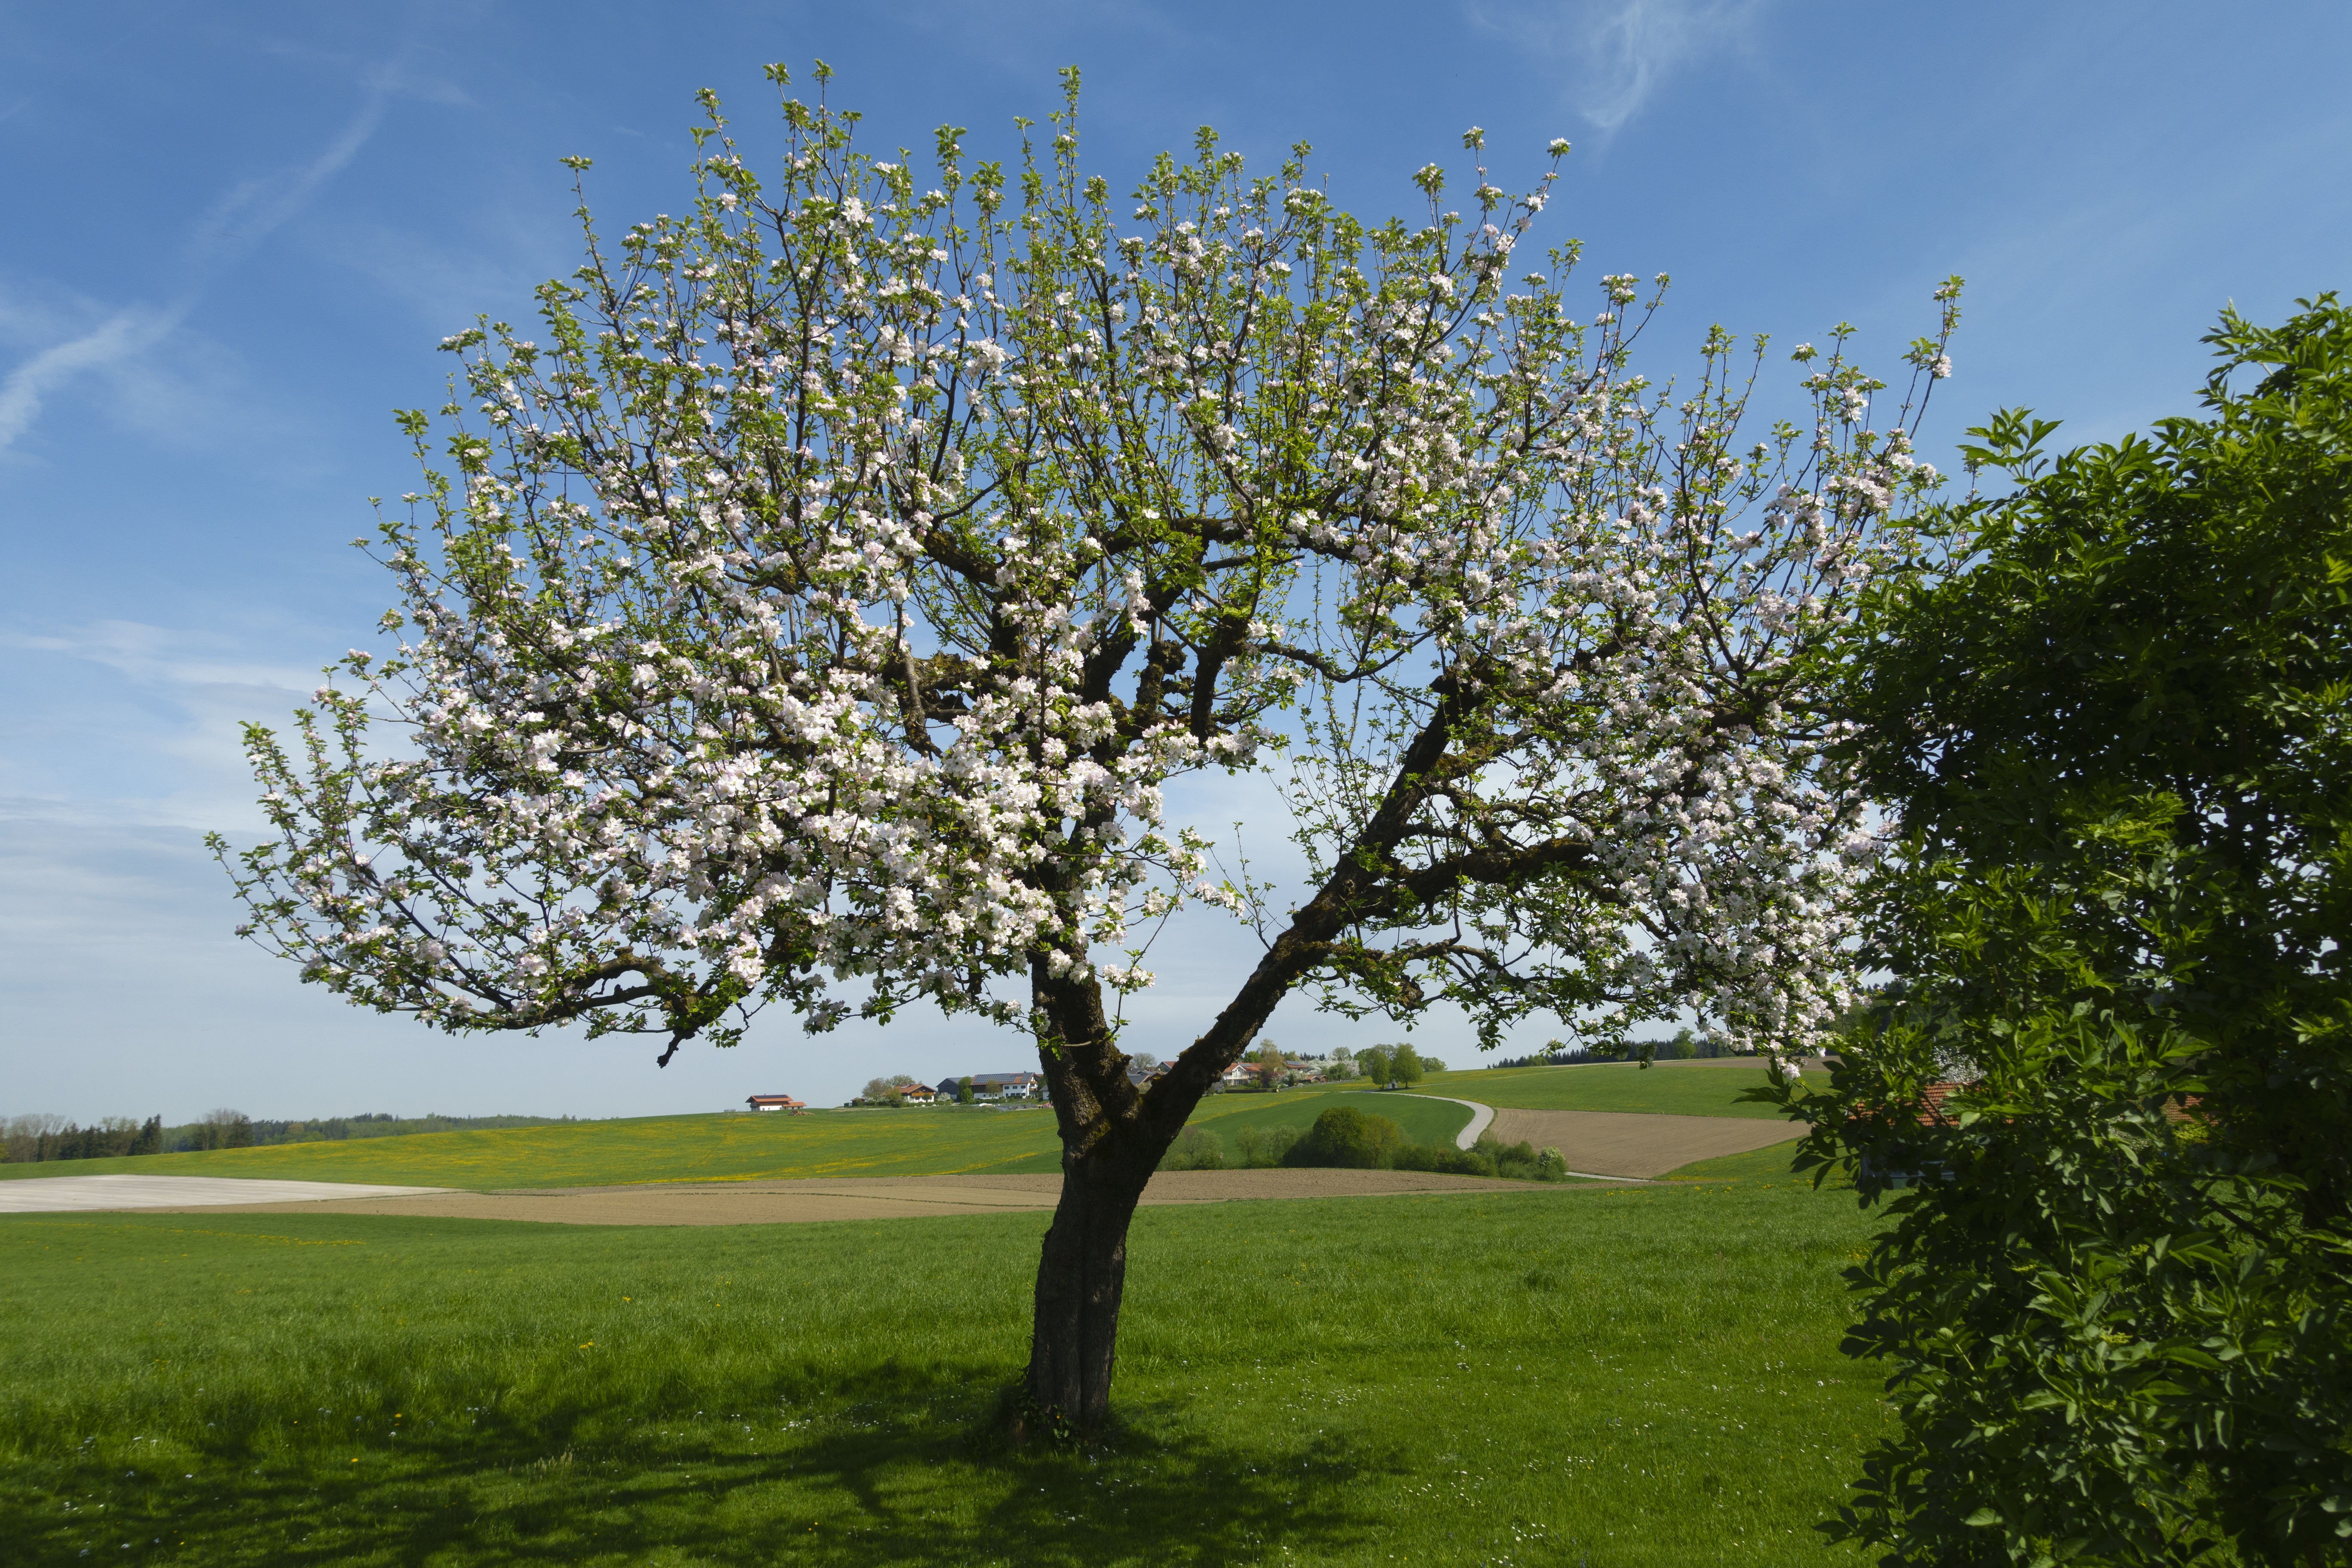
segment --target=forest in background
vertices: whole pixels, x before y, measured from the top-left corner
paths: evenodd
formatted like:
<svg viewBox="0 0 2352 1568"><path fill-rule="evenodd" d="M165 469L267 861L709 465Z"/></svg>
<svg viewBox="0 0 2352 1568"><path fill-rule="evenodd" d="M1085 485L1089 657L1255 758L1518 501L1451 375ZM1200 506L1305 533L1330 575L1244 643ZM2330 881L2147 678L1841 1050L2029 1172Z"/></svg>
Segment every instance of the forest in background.
<svg viewBox="0 0 2352 1568"><path fill-rule="evenodd" d="M412 1119L380 1113L308 1120L256 1119L225 1108L194 1122L166 1127L158 1115L141 1120L107 1116L85 1127L54 1114L18 1115L0 1123L0 1163L26 1163L121 1156L544 1125L578 1120L569 1116L552 1118L520 1115L455 1117L432 1114Z"/></svg>

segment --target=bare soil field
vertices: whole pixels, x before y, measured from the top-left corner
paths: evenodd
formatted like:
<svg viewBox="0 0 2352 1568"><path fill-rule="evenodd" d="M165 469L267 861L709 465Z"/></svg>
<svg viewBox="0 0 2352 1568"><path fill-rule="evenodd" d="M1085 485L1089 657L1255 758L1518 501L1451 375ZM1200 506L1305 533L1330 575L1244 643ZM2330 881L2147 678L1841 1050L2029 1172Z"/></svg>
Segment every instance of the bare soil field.
<svg viewBox="0 0 2352 1568"><path fill-rule="evenodd" d="M311 1213L380 1214L619 1226L749 1225L1053 1209L1061 1185L1059 1174L1003 1174L722 1182L481 1193L452 1193L206 1207L203 1213ZM1556 1192L1591 1190L1580 1184L1505 1184L1481 1178L1381 1170L1271 1169L1158 1173L1140 1200L1145 1205L1190 1205L1253 1200L1390 1195L1473 1191Z"/></svg>
<svg viewBox="0 0 2352 1568"><path fill-rule="evenodd" d="M1760 1149L1799 1138L1803 1130L1781 1120L1750 1121L1726 1117L1498 1108L1490 1131L1497 1140L1559 1149L1570 1171L1608 1176L1654 1177L1697 1161Z"/></svg>

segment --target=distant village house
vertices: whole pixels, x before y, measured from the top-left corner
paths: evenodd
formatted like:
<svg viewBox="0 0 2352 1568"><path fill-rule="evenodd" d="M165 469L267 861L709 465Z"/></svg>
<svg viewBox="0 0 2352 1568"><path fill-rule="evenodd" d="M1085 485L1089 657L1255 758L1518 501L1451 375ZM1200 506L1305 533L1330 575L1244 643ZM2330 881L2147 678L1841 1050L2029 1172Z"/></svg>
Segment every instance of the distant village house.
<svg viewBox="0 0 2352 1568"><path fill-rule="evenodd" d="M772 1111L797 1110L805 1109L804 1103L787 1095L756 1095L748 1096L747 1104L752 1111Z"/></svg>
<svg viewBox="0 0 2352 1568"><path fill-rule="evenodd" d="M975 1099L1031 1099L1044 1097L1045 1088L1041 1074L1024 1071L1006 1073L982 1073L971 1075L970 1080Z"/></svg>

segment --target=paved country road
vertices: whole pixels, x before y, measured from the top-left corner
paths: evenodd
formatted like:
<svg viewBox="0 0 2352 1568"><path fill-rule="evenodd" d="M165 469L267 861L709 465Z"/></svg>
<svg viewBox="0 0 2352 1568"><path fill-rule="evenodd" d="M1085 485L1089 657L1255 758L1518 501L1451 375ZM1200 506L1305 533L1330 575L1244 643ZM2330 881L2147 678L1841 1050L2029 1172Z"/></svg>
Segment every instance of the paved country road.
<svg viewBox="0 0 2352 1568"><path fill-rule="evenodd" d="M1465 1151L1474 1147L1479 1136L1486 1131L1497 1113L1494 1108L1476 1101L1403 1091L1404 1097L1433 1100L1463 1106L1474 1112L1471 1121L1455 1138L1456 1147Z"/></svg>
<svg viewBox="0 0 2352 1568"><path fill-rule="evenodd" d="M1496 1108L1465 1099L1409 1093L1407 1097L1444 1100L1470 1109L1474 1118L1456 1138L1457 1146L1467 1151L1487 1131L1503 1143L1528 1142L1539 1148L1559 1148L1571 1174L1617 1180L1656 1177L1697 1161L1748 1152L1797 1139L1803 1130L1785 1121L1639 1112L1607 1112Z"/></svg>

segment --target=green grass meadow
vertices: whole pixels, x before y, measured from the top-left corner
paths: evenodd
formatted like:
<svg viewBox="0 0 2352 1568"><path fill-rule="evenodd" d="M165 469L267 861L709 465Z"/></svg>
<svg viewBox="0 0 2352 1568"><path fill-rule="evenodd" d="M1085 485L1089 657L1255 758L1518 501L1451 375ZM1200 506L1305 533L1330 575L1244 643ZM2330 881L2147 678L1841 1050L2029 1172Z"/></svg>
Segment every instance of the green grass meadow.
<svg viewBox="0 0 2352 1568"><path fill-rule="evenodd" d="M1740 1092L1767 1082L1765 1070L1753 1058L1659 1062L1645 1069L1633 1062L1462 1070L1430 1075L1419 1087L1421 1092L1454 1096L1502 1108L1657 1113L1769 1120L1781 1114L1770 1105L1738 1101Z"/></svg>
<svg viewBox="0 0 2352 1568"><path fill-rule="evenodd" d="M1611 1189L1495 1187L1492 1193L1145 1209L1135 1220L1117 1402L1122 1426L1096 1450L1005 1452L989 1416L1023 1363L1041 1214L746 1227L593 1227L365 1215L39 1215L0 1220L0 1530L10 1563L1100 1565L1129 1563L1810 1564L1854 1561L1811 1533L1884 1420L1874 1379L1836 1352L1848 1312L1839 1277L1872 1228L1850 1198L1781 1181Z"/></svg>

